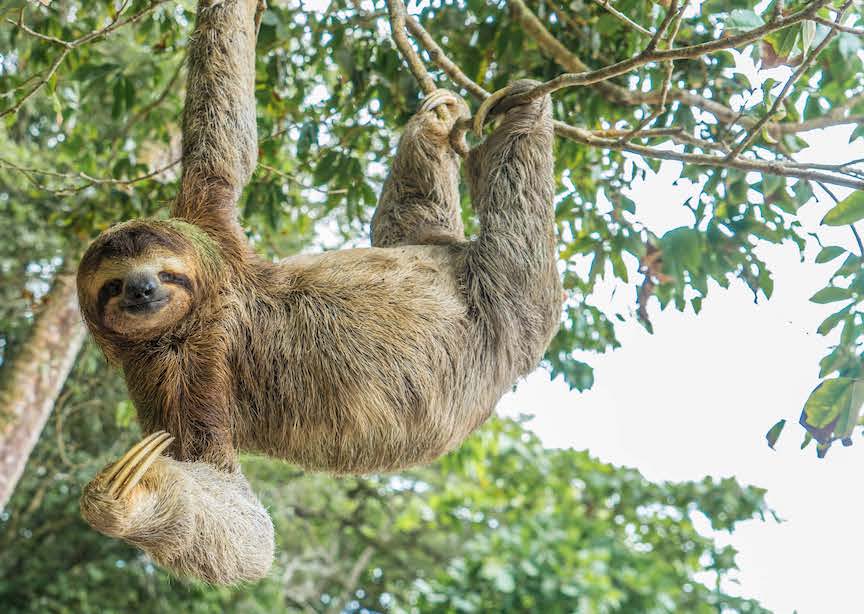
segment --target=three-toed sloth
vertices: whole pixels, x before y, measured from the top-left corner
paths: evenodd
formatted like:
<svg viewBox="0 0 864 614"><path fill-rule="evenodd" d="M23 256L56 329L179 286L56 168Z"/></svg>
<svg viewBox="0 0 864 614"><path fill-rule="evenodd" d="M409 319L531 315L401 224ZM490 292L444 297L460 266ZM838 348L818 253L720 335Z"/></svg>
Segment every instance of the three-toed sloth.
<svg viewBox="0 0 864 614"><path fill-rule="evenodd" d="M536 366L559 322L562 292L556 266L553 208L552 120L548 96L508 110L496 130L467 156L467 176L481 228L475 239L466 241L459 211L459 160L447 140L455 118L463 114L464 102L443 90L428 97L405 128L372 224L372 247L298 256L275 264L255 256L236 220L236 202L256 163L257 145L253 88L256 0L201 1L189 51L189 79L183 126L183 177L171 220L132 220L105 231L86 252L78 273L80 303L88 328L111 361L121 366L146 439L100 473L85 489L81 504L84 516L98 531L136 544L173 572L223 584L255 579L267 574L273 558L273 524L237 466L238 449L278 457L309 469L341 473L391 471L430 461L456 446L489 416L501 395ZM442 104L450 110L442 120L435 111Z"/></svg>

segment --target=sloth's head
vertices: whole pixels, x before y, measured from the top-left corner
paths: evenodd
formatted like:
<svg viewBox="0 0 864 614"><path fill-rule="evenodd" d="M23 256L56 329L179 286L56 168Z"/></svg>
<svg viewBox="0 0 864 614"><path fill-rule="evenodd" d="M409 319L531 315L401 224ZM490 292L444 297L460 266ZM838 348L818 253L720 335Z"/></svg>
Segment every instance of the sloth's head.
<svg viewBox="0 0 864 614"><path fill-rule="evenodd" d="M85 322L109 355L111 349L104 346L126 342L141 342L161 336L182 322L195 308L201 297L213 260L217 258L215 247L207 236L194 226L178 221L135 220L114 226L101 234L88 249L80 264L77 278L79 301Z"/></svg>

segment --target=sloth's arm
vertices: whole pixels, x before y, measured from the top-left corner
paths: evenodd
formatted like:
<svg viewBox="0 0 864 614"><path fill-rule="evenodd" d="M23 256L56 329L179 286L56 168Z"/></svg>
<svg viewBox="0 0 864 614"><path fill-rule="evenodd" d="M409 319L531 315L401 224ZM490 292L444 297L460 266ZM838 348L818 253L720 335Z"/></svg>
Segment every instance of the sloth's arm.
<svg viewBox="0 0 864 614"><path fill-rule="evenodd" d="M197 578L213 584L232 584L260 579L269 571L273 559L274 537L271 519L252 491L246 479L239 470L223 471L201 462L182 462L160 455L171 440L167 433L157 432L143 440L118 461L107 467L85 488L81 501L82 516L97 530L109 536L122 539L144 550L159 564L179 576Z"/></svg>
<svg viewBox="0 0 864 614"><path fill-rule="evenodd" d="M461 218L459 195L459 158L448 140L455 119L467 114L467 108L461 98L446 90L437 90L423 101L419 110L406 125L371 224L373 246L384 247L406 244L464 241L464 230ZM448 120L442 120L436 115L436 108L446 104L450 109Z"/></svg>
<svg viewBox="0 0 864 614"><path fill-rule="evenodd" d="M497 128L483 143L471 150L467 160L467 177L474 208L478 215L481 230L466 254L465 288L479 320L486 323L498 343L512 356L522 374L533 369L557 327L562 299L562 292L557 267L557 246L555 238L553 132L551 99L548 95L529 103L511 108L505 112ZM512 83L506 91L514 95L530 90L537 83L523 80Z"/></svg>
<svg viewBox="0 0 864 614"><path fill-rule="evenodd" d="M183 172L180 192L173 206L173 214L206 228L219 231L238 231L236 204L255 167L257 159L257 134L254 89L255 71L256 11L260 0L199 0L196 23L189 45L187 91L183 117Z"/></svg>

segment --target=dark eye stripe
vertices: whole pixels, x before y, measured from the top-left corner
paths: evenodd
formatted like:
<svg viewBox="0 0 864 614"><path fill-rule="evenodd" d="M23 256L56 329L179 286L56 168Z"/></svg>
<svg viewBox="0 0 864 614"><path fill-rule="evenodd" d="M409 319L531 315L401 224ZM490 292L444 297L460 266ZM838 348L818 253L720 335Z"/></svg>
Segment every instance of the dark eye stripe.
<svg viewBox="0 0 864 614"><path fill-rule="evenodd" d="M97 307L101 314L105 306L110 299L119 295L122 290L122 281L118 279L114 279L105 283L99 291L97 298Z"/></svg>
<svg viewBox="0 0 864 614"><path fill-rule="evenodd" d="M190 291L192 290L191 280L187 276L177 273L163 272L165 271L159 273L159 279L164 283L168 283L178 285L185 288Z"/></svg>

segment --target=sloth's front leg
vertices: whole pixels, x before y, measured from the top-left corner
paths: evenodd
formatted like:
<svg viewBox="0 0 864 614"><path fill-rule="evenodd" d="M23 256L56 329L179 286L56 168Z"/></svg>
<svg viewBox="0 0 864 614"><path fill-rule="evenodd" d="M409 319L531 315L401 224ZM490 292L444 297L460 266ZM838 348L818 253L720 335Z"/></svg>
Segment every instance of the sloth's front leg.
<svg viewBox="0 0 864 614"><path fill-rule="evenodd" d="M165 533L174 533L176 537L186 537L190 533L185 525L191 520L186 493L179 487L182 477L172 470L160 453L173 442L173 437L163 431L158 431L143 439L117 461L107 466L86 486L80 502L82 515L95 529L109 536L125 539L145 548L167 542ZM177 548L183 548L182 538Z"/></svg>
<svg viewBox="0 0 864 614"><path fill-rule="evenodd" d="M268 573L273 558L273 528L269 516L252 492L240 470L225 471L203 462L180 462L161 455L173 438L162 430L148 436L127 452L121 459L105 468L86 486L81 499L82 516L97 530L109 536L123 539L143 549L159 564L182 576L192 576L212 583L228 584L259 579Z"/></svg>

